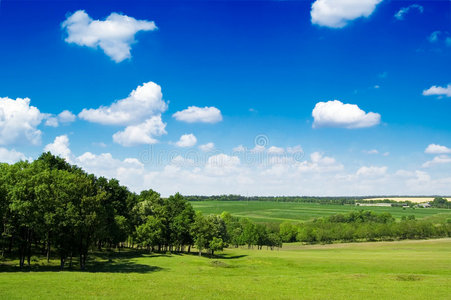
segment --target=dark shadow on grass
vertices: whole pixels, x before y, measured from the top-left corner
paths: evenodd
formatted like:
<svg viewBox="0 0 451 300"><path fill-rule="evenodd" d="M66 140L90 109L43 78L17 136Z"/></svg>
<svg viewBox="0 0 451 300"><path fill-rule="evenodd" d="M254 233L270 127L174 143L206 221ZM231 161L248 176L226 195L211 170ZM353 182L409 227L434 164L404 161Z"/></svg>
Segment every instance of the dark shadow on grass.
<svg viewBox="0 0 451 300"><path fill-rule="evenodd" d="M149 273L159 271L164 269L160 267L136 263L133 259L144 257L156 257L162 255L145 255L145 253L138 251L126 251L122 252L99 252L88 256L86 268L83 272L96 273ZM51 265L46 264L44 258L38 262L31 263L31 266L26 266L21 269L16 265L11 264L13 263L0 262L0 272L59 272L61 271L58 260L53 260ZM67 261L64 271L73 272L80 272L78 259L74 258L72 268L69 267L69 263Z"/></svg>
<svg viewBox="0 0 451 300"><path fill-rule="evenodd" d="M247 255L231 255L227 253L216 253L212 256L211 254L203 252L202 255L202 257L220 259L237 259L245 257L249 256ZM190 252L188 253L179 253L182 255L186 255L199 256L198 253L199 252Z"/></svg>
<svg viewBox="0 0 451 300"><path fill-rule="evenodd" d="M237 259L245 257L247 257L247 255L231 255L222 253L220 254L216 254L212 257L214 258L223 259Z"/></svg>
<svg viewBox="0 0 451 300"><path fill-rule="evenodd" d="M96 273L140 273L142 274L154 272L162 270L163 268L157 266L153 266L135 263L130 261L116 261L118 262L112 261L113 262L107 261L102 261L100 262L96 261L87 266L87 272Z"/></svg>

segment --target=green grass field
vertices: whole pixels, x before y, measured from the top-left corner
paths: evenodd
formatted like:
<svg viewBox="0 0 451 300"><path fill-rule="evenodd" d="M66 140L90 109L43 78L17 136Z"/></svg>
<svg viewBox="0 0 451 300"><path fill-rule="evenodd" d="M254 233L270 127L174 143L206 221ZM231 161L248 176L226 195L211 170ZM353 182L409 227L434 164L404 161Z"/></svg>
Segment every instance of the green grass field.
<svg viewBox="0 0 451 300"><path fill-rule="evenodd" d="M280 299L451 299L451 239L433 240L304 246L289 243L280 250L226 249L220 257L210 258L193 255L155 255L132 252L103 254L90 261L86 272L72 271L58 272L57 261L48 266L44 263L38 267L34 266L32 272L20 272L11 267L0 265L0 299L59 299L63 298L80 299L88 298L105 299L109 298L138 299Z"/></svg>
<svg viewBox="0 0 451 300"><path fill-rule="evenodd" d="M235 216L249 218L257 222L274 222L279 223L285 221L306 221L314 218L327 216L339 213L349 213L350 211L363 209L370 210L380 213L385 212L391 213L394 217L399 219L403 216L414 215L418 218L423 218L438 214L448 214L451 218L451 211L447 209L425 208L418 208L414 209L410 208L403 209L402 207L360 207L352 205L325 205L306 203L284 202L246 201L194 201L190 202L195 209L205 214L219 214L226 211Z"/></svg>

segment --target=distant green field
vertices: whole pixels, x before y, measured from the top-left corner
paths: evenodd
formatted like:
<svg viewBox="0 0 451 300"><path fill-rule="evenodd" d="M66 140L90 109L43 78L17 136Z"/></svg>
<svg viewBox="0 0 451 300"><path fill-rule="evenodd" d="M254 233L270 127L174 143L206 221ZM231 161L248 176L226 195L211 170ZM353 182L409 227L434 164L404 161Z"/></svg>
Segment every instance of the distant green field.
<svg viewBox="0 0 451 300"><path fill-rule="evenodd" d="M254 201L194 201L190 202L195 209L205 214L219 214L226 211L235 216L249 218L257 222L275 222L279 223L285 221L303 221L310 220L314 218L327 216L339 213L349 213L350 211L363 209L370 210L380 213L385 212L389 212L396 218L401 218L402 216L415 215L416 218L423 218L438 214L448 214L451 218L451 210L447 209L423 208L418 208L414 209L410 208L403 209L402 207L360 207L352 205L324 205L308 203L284 202Z"/></svg>
<svg viewBox="0 0 451 300"><path fill-rule="evenodd" d="M102 253L88 263L88 272L73 271L58 272L57 259L48 266L44 263L38 267L34 266L32 272L19 272L15 269L0 264L0 298L5 299L113 299L333 299L451 299L451 239L433 240L303 246L288 243L282 250L226 249L220 258L210 258L184 254L182 255L148 254L124 251L120 254L116 253Z"/></svg>

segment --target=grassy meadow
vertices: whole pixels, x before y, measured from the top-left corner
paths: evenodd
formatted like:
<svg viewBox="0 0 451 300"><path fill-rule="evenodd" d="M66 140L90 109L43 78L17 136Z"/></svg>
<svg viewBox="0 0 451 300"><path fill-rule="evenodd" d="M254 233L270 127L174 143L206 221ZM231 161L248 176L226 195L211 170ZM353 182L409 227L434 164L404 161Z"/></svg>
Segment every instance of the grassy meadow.
<svg viewBox="0 0 451 300"><path fill-rule="evenodd" d="M414 215L418 219L428 217L439 214L445 214L451 217L451 211L447 209L427 208L408 208L404 209L401 207L360 207L352 205L324 205L312 203L282 202L258 201L192 201L191 203L195 209L205 214L221 214L224 210L238 217L245 217L257 222L280 223L286 221L306 221L315 218L328 216L339 213L347 213L357 210L371 210L378 213L388 212L398 219L404 216Z"/></svg>
<svg viewBox="0 0 451 300"><path fill-rule="evenodd" d="M107 252L91 256L86 272L72 271L58 272L58 261L34 263L31 271L19 272L17 268L11 266L15 262L0 265L0 299L53 299L70 298L75 299L90 298L105 299L109 298L178 299L371 299L451 299L451 239L431 240L305 246L289 243L279 250L227 249L214 258L200 257L195 254L149 254L135 251Z"/></svg>

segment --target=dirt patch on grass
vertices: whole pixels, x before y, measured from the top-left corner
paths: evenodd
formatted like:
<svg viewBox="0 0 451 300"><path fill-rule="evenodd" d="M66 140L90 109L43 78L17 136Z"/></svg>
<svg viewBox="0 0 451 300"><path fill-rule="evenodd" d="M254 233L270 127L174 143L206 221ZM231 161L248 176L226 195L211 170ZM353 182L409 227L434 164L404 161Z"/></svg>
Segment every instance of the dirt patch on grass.
<svg viewBox="0 0 451 300"><path fill-rule="evenodd" d="M420 276L412 274L404 274L402 275L397 275L395 278L396 280L401 281L419 281L423 279Z"/></svg>
<svg viewBox="0 0 451 300"><path fill-rule="evenodd" d="M230 268L234 267L224 262L216 260L213 261L209 264L214 267L223 268Z"/></svg>

